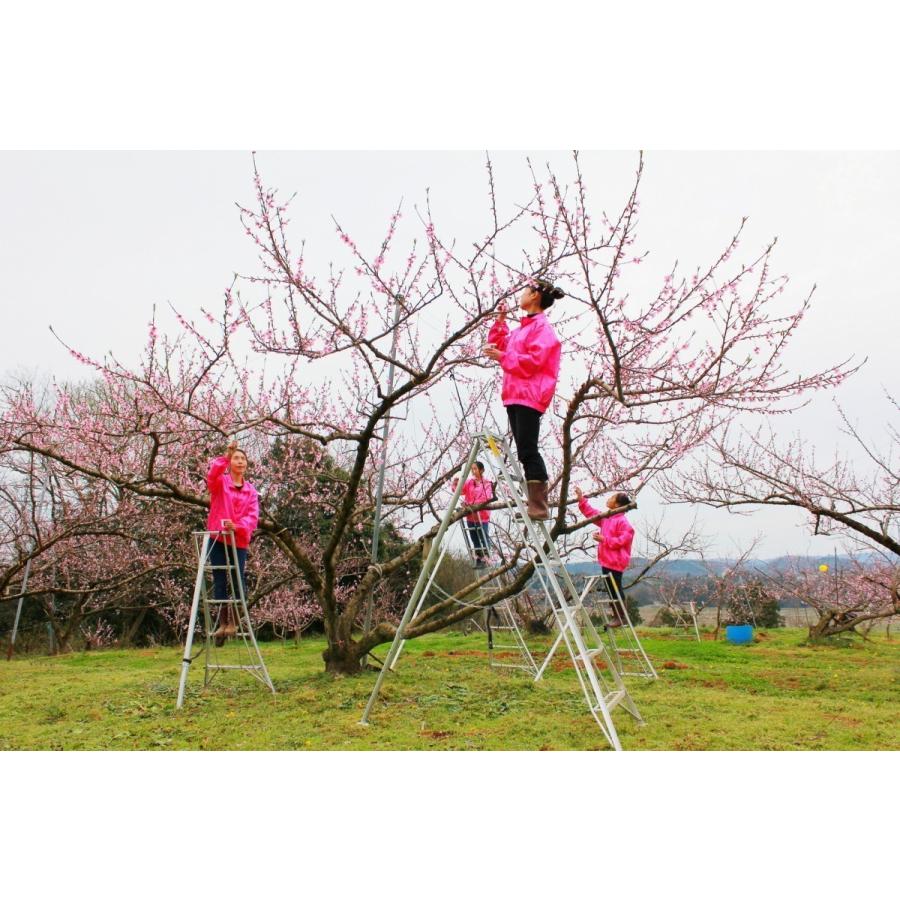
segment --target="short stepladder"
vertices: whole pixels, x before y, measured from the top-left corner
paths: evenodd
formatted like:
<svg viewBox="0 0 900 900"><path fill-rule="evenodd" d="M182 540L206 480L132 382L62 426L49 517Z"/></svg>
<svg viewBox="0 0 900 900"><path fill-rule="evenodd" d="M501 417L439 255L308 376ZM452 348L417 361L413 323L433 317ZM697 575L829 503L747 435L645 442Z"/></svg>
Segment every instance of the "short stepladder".
<svg viewBox="0 0 900 900"><path fill-rule="evenodd" d="M204 689L219 672L229 670L247 672L275 694L275 690L258 646L247 606L243 580L240 575L237 548L233 531L201 531L193 533L198 565L185 645L176 708L181 709L183 705L188 675L191 665L200 655L204 653ZM219 649L215 646L213 632L221 611L226 606L230 606L237 621L237 631L234 637L238 647L238 662L230 664L219 663ZM209 583L215 571L226 572L228 599L210 598ZM214 565L210 558L215 540L220 538L225 550L226 565ZM202 609L204 647L192 656L193 647L198 618Z"/></svg>

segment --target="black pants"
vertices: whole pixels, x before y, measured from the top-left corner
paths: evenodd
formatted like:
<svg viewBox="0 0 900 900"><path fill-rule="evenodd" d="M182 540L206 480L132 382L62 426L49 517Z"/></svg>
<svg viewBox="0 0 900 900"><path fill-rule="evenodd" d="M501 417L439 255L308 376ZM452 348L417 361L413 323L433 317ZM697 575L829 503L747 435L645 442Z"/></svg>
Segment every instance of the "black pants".
<svg viewBox="0 0 900 900"><path fill-rule="evenodd" d="M611 576L615 584L618 591L618 595L624 600L624 590L622 584L623 572L610 569L604 566L601 566L602 573L605 575L607 574Z"/></svg>
<svg viewBox="0 0 900 900"><path fill-rule="evenodd" d="M238 599L231 596L231 583L233 579L233 573L222 569L214 569L213 574L213 599L219 600L232 599ZM226 548L222 542L214 540L209 557L210 563L215 566L225 566L233 561L234 549L229 546L226 558ZM237 554L241 580L245 599L247 594L246 582L244 574L247 552L247 548L237 548Z"/></svg>
<svg viewBox="0 0 900 900"><path fill-rule="evenodd" d="M538 440L540 425L541 413L532 408L520 405L510 405L506 407L511 431L516 447L518 460L523 465L526 480L548 481L548 476L544 461L538 449Z"/></svg>
<svg viewBox="0 0 900 900"><path fill-rule="evenodd" d="M488 555L489 547L489 522L472 522L466 521L465 525L468 537L472 548L477 558L483 558Z"/></svg>
<svg viewBox="0 0 900 900"><path fill-rule="evenodd" d="M602 572L611 576L621 600L613 599L611 606L614 618L616 618L624 625L628 617L624 603L624 592L622 584L623 572L610 569L601 565ZM615 627L616 624L614 620L611 624Z"/></svg>

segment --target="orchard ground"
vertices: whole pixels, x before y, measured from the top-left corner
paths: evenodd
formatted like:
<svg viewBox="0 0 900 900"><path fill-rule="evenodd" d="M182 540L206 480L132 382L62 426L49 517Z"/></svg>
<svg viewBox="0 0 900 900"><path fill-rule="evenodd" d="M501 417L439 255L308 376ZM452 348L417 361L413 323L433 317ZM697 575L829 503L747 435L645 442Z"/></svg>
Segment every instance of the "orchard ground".
<svg viewBox="0 0 900 900"><path fill-rule="evenodd" d="M535 685L522 673L492 671L488 666L484 634L443 633L409 641L395 673L387 678L368 727L357 724L376 675L333 679L322 671L323 640L264 644L262 649L277 691L275 698L246 674L224 672L203 692L200 659L192 672L184 710L175 712L180 648L98 651L53 657L31 656L0 663L0 749L233 749L310 750L419 749L592 750L608 748L587 711L569 660L558 654L546 679ZM643 642L661 677L655 682L638 679L629 682L646 724L641 727L620 709L614 715L624 749L868 750L900 748L900 643L876 634L869 643L855 638L825 646L805 646L805 630L789 628L762 632L754 644L741 647L705 639L702 644L676 637L664 629L640 629Z"/></svg>

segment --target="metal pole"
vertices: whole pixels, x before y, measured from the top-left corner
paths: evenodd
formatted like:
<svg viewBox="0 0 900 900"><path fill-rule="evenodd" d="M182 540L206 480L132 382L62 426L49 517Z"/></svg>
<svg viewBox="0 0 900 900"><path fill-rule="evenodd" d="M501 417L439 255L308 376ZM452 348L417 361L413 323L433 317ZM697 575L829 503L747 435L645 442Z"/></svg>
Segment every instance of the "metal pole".
<svg viewBox="0 0 900 900"><path fill-rule="evenodd" d="M32 559L30 557L26 562L20 594L16 612L7 655L7 660L11 660L16 639L25 595L28 583Z"/></svg>
<svg viewBox="0 0 900 900"><path fill-rule="evenodd" d="M368 718L380 691L385 675L396 658L406 627L411 619L428 582L431 570L440 552L443 539L453 513L457 506L464 482L476 457L479 445L477 441L473 441L471 450L462 468L455 491L433 542L431 550L424 564L403 616L398 626L389 652L378 674L376 682L361 719L361 724L368 724Z"/></svg>
<svg viewBox="0 0 900 900"><path fill-rule="evenodd" d="M378 563L383 493L387 459L387 446L390 422L390 409L384 420L382 430L382 454L376 491L376 500L373 527L371 561L374 566ZM394 358L396 353L398 334L397 326L400 316L402 297L398 296L394 314L392 333L391 358L388 369L387 395L392 394L395 372ZM368 598L364 620L363 632L367 634L371 627L374 603L374 590ZM365 668L367 660L363 659L362 663Z"/></svg>

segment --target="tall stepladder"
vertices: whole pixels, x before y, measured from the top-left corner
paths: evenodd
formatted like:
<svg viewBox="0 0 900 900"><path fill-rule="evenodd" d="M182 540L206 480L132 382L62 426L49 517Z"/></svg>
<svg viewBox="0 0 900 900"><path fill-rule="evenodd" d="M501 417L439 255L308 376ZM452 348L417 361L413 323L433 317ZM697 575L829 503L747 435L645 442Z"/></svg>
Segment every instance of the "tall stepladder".
<svg viewBox="0 0 900 900"><path fill-rule="evenodd" d="M545 523L529 518L520 486L525 484L524 476L505 439L487 431L472 435L472 447L459 475L459 484L444 515L430 550L361 719L362 723L367 724L385 676L395 663L403 643L405 628L422 607L428 584L433 581L437 566L445 553L444 540L450 523L457 509L462 485L479 451L484 452L497 485L502 488L521 523L525 545L534 563L541 587L550 605L573 664L589 710L609 744L616 750L623 749L610 713L620 705L640 723L641 717L606 646L592 627L587 641L575 613L580 596L559 556L556 545Z"/></svg>
<svg viewBox="0 0 900 900"><path fill-rule="evenodd" d="M184 650L176 708L182 709L191 664L202 654L204 658L204 688L221 671L242 671L248 673L275 694L275 690L261 654L252 625L240 571L234 533L230 531L200 531L193 534L198 563L187 634ZM234 637L239 662L220 663L220 649L215 646L213 635L215 624L221 609L229 605L237 618L237 631ZM217 599L210 597L209 582L216 570L226 571L229 599ZM224 537L226 565L214 565L210 559L215 537ZM204 648L192 656L198 617L202 614Z"/></svg>

